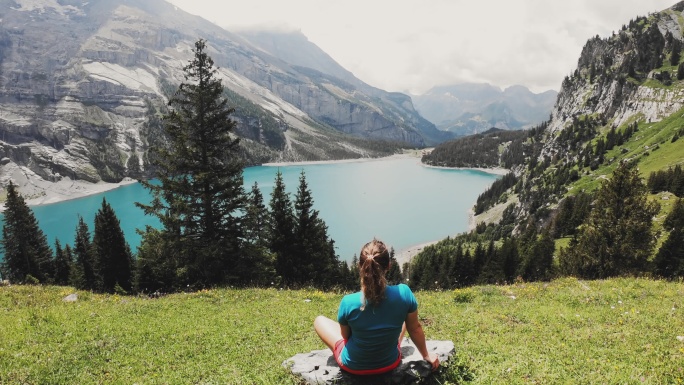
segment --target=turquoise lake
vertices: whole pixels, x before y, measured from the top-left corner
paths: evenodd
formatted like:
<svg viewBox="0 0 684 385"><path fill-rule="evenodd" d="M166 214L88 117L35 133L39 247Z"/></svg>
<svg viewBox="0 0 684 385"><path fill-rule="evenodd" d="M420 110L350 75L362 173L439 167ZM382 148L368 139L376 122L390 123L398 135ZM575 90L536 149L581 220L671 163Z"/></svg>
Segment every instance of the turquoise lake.
<svg viewBox="0 0 684 385"><path fill-rule="evenodd" d="M418 158L406 157L391 157L371 161L279 166L262 166L246 168L243 173L245 188L248 192L256 181L268 205L277 170L281 171L292 200L298 186L300 174L303 170L314 200L314 206L329 228L329 236L334 239L340 259L350 261L364 243L376 236L398 251L414 245L445 238L468 230L468 211L474 204L479 194L485 191L499 176L475 170L432 168L423 166ZM146 216L135 206L134 202L148 203L151 198L146 189L137 183L120 187L104 193L53 204L31 207L51 246L57 238L64 245L73 243L79 215L83 217L92 232L94 217L105 197L117 214L126 237L134 252L141 241L135 229L142 229L147 225L157 226L158 222L152 217Z"/></svg>

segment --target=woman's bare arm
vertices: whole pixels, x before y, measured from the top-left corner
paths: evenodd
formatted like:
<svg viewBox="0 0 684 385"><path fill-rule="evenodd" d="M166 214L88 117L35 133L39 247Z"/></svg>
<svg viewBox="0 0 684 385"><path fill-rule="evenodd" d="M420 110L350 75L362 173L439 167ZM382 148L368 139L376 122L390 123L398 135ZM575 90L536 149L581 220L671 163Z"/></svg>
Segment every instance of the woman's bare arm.
<svg viewBox="0 0 684 385"><path fill-rule="evenodd" d="M351 330L350 326L346 325L340 325L340 328L341 334L344 340L348 340L351 336Z"/></svg>
<svg viewBox="0 0 684 385"><path fill-rule="evenodd" d="M436 370L439 365L439 360L436 354L432 353L429 353L427 349L425 335L418 317L417 311L408 314L405 321L406 323L406 327L411 339L424 359L432 365L433 370Z"/></svg>

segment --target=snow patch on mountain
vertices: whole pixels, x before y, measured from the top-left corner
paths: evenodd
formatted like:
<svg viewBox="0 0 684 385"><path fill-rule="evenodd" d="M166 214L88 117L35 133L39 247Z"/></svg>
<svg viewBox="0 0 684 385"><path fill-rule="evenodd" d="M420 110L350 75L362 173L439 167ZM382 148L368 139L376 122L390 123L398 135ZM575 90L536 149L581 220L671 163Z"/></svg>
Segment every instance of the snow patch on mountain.
<svg viewBox="0 0 684 385"><path fill-rule="evenodd" d="M127 68L117 64L100 62L83 63L83 69L90 73L90 77L99 80L107 81L111 83L123 86L130 89L158 94L162 94L157 85L157 79L155 75L142 68Z"/></svg>

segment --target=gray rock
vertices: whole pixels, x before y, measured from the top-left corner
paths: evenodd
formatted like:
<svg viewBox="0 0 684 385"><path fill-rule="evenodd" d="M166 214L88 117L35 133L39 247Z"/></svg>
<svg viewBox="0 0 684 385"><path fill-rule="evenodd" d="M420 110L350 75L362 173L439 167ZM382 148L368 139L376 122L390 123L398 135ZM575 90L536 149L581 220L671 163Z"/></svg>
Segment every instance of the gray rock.
<svg viewBox="0 0 684 385"><path fill-rule="evenodd" d="M63 301L66 302L76 302L78 299L78 297L76 293L73 293L63 298Z"/></svg>
<svg viewBox="0 0 684 385"><path fill-rule="evenodd" d="M324 384L347 385L393 385L417 383L432 374L431 367L422 357L413 343L409 339L405 339L401 348L403 360L401 364L392 371L381 375L365 376L352 375L341 370L329 349L315 350L308 353L300 353L284 361L282 365L290 370L295 374L301 376L305 384L316 385ZM428 340L426 344L430 352L437 354L441 363L445 362L454 354L454 345L452 341Z"/></svg>

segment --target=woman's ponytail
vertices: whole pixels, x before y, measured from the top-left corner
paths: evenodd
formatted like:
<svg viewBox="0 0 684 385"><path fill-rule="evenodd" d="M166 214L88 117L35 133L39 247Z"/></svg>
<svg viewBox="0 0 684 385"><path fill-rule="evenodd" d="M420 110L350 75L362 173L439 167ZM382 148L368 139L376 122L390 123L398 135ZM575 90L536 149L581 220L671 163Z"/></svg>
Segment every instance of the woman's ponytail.
<svg viewBox="0 0 684 385"><path fill-rule="evenodd" d="M381 241L374 239L362 247L359 260L359 272L361 280L361 289L363 296L363 302L361 310L364 310L366 304L376 305L380 303L384 297L385 289L387 285L386 274L389 268L390 258L386 245Z"/></svg>

